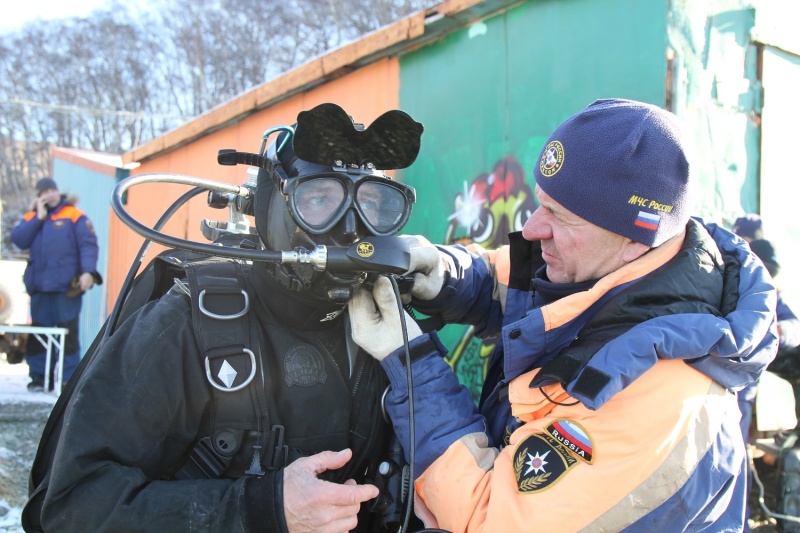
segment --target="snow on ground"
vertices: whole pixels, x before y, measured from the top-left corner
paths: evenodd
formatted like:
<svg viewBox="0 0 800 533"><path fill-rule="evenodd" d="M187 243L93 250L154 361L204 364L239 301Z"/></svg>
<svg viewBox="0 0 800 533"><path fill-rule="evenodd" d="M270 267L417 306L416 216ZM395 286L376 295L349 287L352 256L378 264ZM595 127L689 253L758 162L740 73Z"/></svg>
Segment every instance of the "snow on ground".
<svg viewBox="0 0 800 533"><path fill-rule="evenodd" d="M32 393L27 390L27 385L30 381L28 374L28 367L25 363L9 365L4 359L0 358L0 404L13 403L25 403L29 402L54 404L56 400L56 396L52 393L46 394L42 392L38 393Z"/></svg>
<svg viewBox="0 0 800 533"><path fill-rule="evenodd" d="M4 356L0 355L0 432L0 511L0 533L22 533L21 520L21 512L27 493L27 476L35 454L40 433L50 409L56 401L55 393L32 393L27 390L27 385L30 380L28 376L28 367L25 363L10 365L6 362Z"/></svg>
<svg viewBox="0 0 800 533"><path fill-rule="evenodd" d="M21 525L21 512L22 508L17 506L10 506L6 500L0 500L0 513L7 509L6 515L0 516L0 531L10 533L25 533Z"/></svg>

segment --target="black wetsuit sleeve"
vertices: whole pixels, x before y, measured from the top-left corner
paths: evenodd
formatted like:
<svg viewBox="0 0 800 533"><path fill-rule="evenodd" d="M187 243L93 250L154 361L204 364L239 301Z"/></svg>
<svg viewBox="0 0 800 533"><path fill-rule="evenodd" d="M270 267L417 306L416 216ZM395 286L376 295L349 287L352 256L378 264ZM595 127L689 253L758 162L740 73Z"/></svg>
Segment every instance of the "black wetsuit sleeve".
<svg viewBox="0 0 800 533"><path fill-rule="evenodd" d="M65 415L63 429L53 465L51 481L41 516L45 530L62 532L109 531L205 531L214 532L279 531L279 520L282 516L281 490L275 495L274 474L256 483L245 479L166 480L170 473L183 462L198 433L211 396L191 326L191 314L186 297L173 291L126 320L102 349L77 386ZM254 511L254 501L266 497L264 511Z"/></svg>
<svg viewBox="0 0 800 533"><path fill-rule="evenodd" d="M245 480L244 491L244 517L246 529L250 531L261 531L273 533L288 533L288 528L286 524L283 506L283 470L269 472L261 478L249 478Z"/></svg>

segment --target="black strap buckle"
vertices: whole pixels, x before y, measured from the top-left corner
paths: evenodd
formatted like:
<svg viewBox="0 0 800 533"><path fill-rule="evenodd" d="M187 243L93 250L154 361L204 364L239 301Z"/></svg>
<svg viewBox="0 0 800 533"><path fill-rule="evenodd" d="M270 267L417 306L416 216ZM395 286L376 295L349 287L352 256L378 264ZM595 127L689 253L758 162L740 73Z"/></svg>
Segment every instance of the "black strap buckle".
<svg viewBox="0 0 800 533"><path fill-rule="evenodd" d="M205 437L199 441L197 445L193 448L187 462L175 475L172 479L218 479L226 469L230 463L230 458L221 456L215 452L210 437Z"/></svg>
<svg viewBox="0 0 800 533"><path fill-rule="evenodd" d="M265 467L270 471L278 470L286 466L288 459L288 447L284 443L284 438L285 428L281 425L273 425L269 433L268 440L266 448L267 452L265 459Z"/></svg>

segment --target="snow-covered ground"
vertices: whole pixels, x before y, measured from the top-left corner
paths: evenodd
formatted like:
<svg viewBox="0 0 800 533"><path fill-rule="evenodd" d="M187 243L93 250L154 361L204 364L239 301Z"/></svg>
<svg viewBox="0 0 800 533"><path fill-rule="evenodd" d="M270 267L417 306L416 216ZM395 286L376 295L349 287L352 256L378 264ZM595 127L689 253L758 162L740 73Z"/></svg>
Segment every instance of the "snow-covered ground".
<svg viewBox="0 0 800 533"><path fill-rule="evenodd" d="M0 432L0 490L0 532L9 533L21 533L20 515L26 494L27 476L38 445L38 437L49 410L56 401L56 396L51 393L32 393L27 390L28 376L28 368L25 363L10 365L5 361L4 356L0 355ZM36 428L31 432L32 425Z"/></svg>
<svg viewBox="0 0 800 533"><path fill-rule="evenodd" d="M28 366L24 363L13 365L9 365L0 355L0 404L13 403L26 403L30 402L41 403L49 403L54 404L56 400L55 394L36 393L32 393L27 390L27 385L30 380L28 376Z"/></svg>

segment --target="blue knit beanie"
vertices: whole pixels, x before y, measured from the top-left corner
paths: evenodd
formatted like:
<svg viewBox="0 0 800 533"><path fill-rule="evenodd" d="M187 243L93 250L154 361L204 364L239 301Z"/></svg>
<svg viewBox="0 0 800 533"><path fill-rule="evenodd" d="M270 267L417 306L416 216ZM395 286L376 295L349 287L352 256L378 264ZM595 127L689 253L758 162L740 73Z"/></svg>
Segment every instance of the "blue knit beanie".
<svg viewBox="0 0 800 533"><path fill-rule="evenodd" d="M37 181L35 187L38 195L39 194L47 190L58 190L57 184L52 178L48 177L44 177Z"/></svg>
<svg viewBox="0 0 800 533"><path fill-rule="evenodd" d="M607 99L596 101L561 124L546 142L534 172L535 181L542 190L565 208L589 222L615 233L652 247L658 246L683 230L689 219L689 163L683 148L677 118L672 114L656 106L631 100Z"/></svg>

